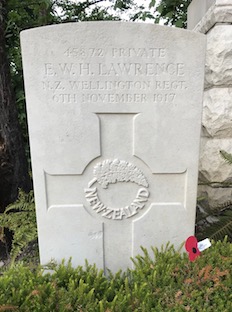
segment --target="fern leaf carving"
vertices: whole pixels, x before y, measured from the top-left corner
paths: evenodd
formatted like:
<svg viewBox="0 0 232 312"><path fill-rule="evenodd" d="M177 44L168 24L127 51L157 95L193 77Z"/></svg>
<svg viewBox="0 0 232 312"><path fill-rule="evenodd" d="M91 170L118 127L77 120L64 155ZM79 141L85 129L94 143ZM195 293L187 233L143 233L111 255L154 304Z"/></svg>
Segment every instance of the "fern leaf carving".
<svg viewBox="0 0 232 312"><path fill-rule="evenodd" d="M116 159L112 160L107 159L102 162L96 164L93 173L98 182L103 188L107 188L109 184L119 182L132 182L145 187L148 187L148 183L147 180L141 170L139 169L134 165L130 163L123 160Z"/></svg>

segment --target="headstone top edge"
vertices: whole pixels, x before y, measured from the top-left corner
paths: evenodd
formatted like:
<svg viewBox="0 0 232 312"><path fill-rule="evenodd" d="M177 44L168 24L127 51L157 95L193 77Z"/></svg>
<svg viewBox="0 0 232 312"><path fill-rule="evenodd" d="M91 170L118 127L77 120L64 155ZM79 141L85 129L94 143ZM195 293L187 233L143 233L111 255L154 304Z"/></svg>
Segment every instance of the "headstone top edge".
<svg viewBox="0 0 232 312"><path fill-rule="evenodd" d="M187 36L191 35L194 37L204 37L204 34L194 32L194 31L188 29L184 29L176 27L173 27L162 25L151 23L128 22L122 21L88 21L84 22L73 22L61 24L49 25L32 28L20 31L20 35L21 39L25 36L36 33L41 33L51 31L51 33L55 29L64 29L76 28L78 25L78 28L84 27L84 28L88 27L91 28L96 29L96 23L100 27L105 27L106 23L109 26L124 26L128 28L150 29L156 29L162 31L166 31L180 33L180 35L184 34Z"/></svg>

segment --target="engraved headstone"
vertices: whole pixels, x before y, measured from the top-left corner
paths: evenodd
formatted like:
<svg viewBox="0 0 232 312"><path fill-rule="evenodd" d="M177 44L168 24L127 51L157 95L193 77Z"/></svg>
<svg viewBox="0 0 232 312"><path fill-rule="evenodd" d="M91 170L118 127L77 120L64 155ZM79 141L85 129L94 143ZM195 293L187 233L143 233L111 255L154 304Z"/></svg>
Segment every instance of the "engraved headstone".
<svg viewBox="0 0 232 312"><path fill-rule="evenodd" d="M141 252L139 247L161 246L169 241L178 246L194 232L197 179L203 81L205 40L203 35L183 30L154 25L116 22L88 22L43 27L22 32L21 36L26 94L38 227L41 264L47 263L52 258L58 260L71 257L74 265L83 265L86 258L91 263L96 263L99 268L108 268L114 271L132 266L130 258Z"/></svg>

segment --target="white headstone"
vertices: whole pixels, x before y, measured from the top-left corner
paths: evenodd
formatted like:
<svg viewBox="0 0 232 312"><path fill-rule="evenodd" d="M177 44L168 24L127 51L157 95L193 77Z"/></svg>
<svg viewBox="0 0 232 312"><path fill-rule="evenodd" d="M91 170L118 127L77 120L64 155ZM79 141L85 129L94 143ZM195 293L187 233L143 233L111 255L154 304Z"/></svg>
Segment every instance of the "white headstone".
<svg viewBox="0 0 232 312"><path fill-rule="evenodd" d="M86 22L44 27L25 31L21 35L29 130L38 227L41 263L45 264L52 258L58 260L71 257L74 265L83 265L86 258L91 263L96 263L99 268L108 268L114 271L132 266L130 258L141 252L139 247L161 246L169 241L178 247L194 230L202 99L205 39L203 35L183 30L154 25L117 22Z"/></svg>

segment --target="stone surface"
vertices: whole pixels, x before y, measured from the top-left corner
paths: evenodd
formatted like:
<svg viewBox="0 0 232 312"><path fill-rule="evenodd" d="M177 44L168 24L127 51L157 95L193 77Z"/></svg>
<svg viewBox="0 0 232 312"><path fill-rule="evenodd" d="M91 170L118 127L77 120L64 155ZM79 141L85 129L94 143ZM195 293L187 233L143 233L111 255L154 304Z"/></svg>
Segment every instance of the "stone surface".
<svg viewBox="0 0 232 312"><path fill-rule="evenodd" d="M232 0L196 0L192 1L188 8L188 29L192 30L206 34L210 29L214 27L215 24L225 23L230 24L232 23Z"/></svg>
<svg viewBox="0 0 232 312"><path fill-rule="evenodd" d="M207 35L207 44L206 63L205 86L207 88L215 86L221 86L225 87L227 86L231 86L232 82L232 48L231 50L232 42L232 27L227 25L216 25Z"/></svg>
<svg viewBox="0 0 232 312"><path fill-rule="evenodd" d="M194 230L202 95L205 40L204 36L189 31L153 25L115 22L88 22L45 27L24 31L21 36L32 162L39 238L40 257L43 264L53 258L60 262L62 258L71 258L74 265L83 265L85 259L101 268L108 268L114 271L132 266L130 258L140 252L141 245L148 248L152 245L159 247L169 241L178 247Z"/></svg>
<svg viewBox="0 0 232 312"><path fill-rule="evenodd" d="M188 7L187 16L187 23L188 29L192 30L201 20L205 15L211 6L215 4L216 0L193 0Z"/></svg>
<svg viewBox="0 0 232 312"><path fill-rule="evenodd" d="M209 137L220 138L232 138L232 88L215 88L217 87L204 91L203 114L202 120L203 132L203 136Z"/></svg>
<svg viewBox="0 0 232 312"><path fill-rule="evenodd" d="M232 153L232 138L222 139L216 139L202 138L201 143L201 147L199 167L199 175L200 181L219 182L224 182L230 180L232 176L232 166L225 162L225 161L220 154L220 150L224 150L229 153Z"/></svg>
<svg viewBox="0 0 232 312"><path fill-rule="evenodd" d="M231 95L232 77L232 54L231 50L232 42L232 0L215 0L211 3L206 0L193 0L188 9L188 19L189 23L188 28L201 33L207 34L206 72L205 81L204 104L202 122L202 141L200 155L200 171L199 176L200 180L212 182L215 181L223 182L231 179L232 175L231 167L220 157L219 151L223 149L231 153L232 127L232 99ZM215 206L220 205L231 200L231 189L219 188L217 184L216 187L206 186L200 186L198 190L199 196L204 196L208 197L210 205Z"/></svg>
<svg viewBox="0 0 232 312"><path fill-rule="evenodd" d="M207 199L207 201L209 205L212 209L217 207L221 207L227 203L231 202L232 198L232 188L230 187L221 187L218 185L211 185L213 186L205 185L200 185L198 188L198 197Z"/></svg>

